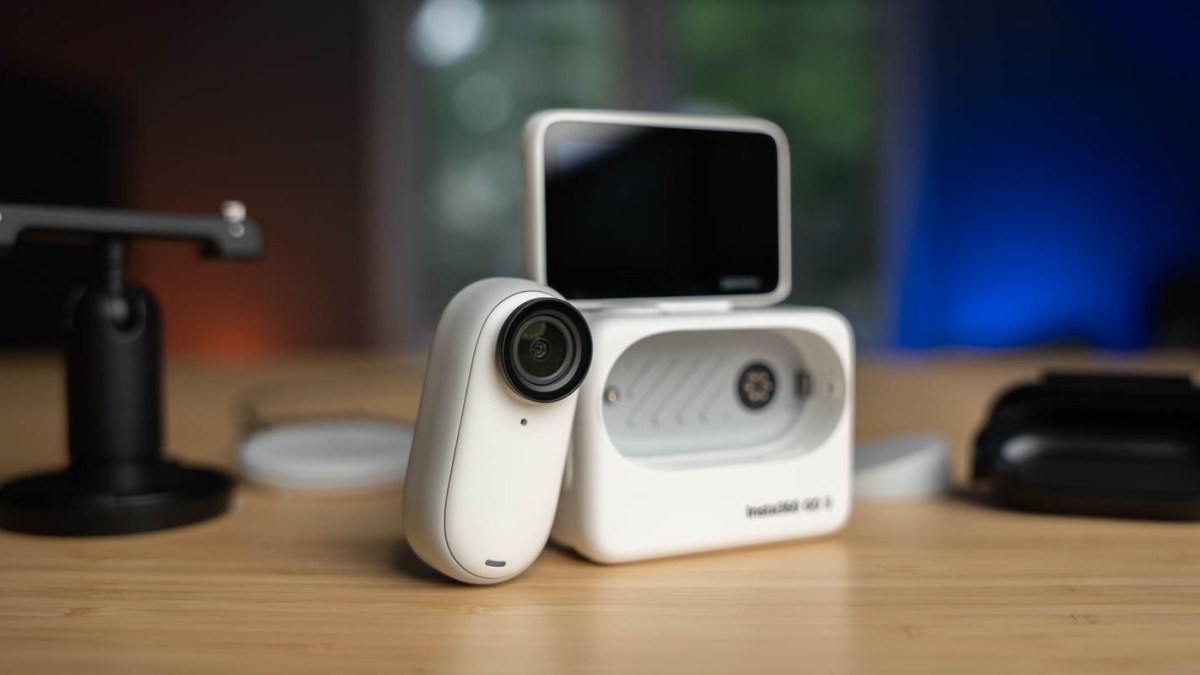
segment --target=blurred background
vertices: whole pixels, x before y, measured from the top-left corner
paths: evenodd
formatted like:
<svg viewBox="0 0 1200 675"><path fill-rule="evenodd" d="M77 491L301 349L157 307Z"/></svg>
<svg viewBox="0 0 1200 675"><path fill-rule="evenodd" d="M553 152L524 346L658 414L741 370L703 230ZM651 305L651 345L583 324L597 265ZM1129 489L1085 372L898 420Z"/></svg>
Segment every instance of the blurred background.
<svg viewBox="0 0 1200 675"><path fill-rule="evenodd" d="M268 256L259 264L202 261L186 244L137 244L129 273L160 296L168 352L212 357L248 357L292 352L422 349L443 307L458 288L482 276L520 274L521 127L528 114L549 107L627 108L758 115L779 123L790 137L794 170L794 303L835 307L851 318L863 349L1004 348L1059 344L1126 350L1200 343L1200 4L1159 1L751 0L371 0L313 3L260 0L190 2L51 0L1 5L0 201L215 213L223 199L242 199L266 233ZM43 349L58 343L63 296L96 266L88 250L55 251L27 246L0 260L0 350Z"/></svg>

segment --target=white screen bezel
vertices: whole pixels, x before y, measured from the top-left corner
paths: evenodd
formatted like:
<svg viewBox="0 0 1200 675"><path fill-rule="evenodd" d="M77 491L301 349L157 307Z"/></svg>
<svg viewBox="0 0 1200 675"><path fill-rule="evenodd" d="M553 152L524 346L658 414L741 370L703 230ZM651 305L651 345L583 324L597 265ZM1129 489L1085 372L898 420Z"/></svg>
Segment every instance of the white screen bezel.
<svg viewBox="0 0 1200 675"><path fill-rule="evenodd" d="M761 118L593 110L548 110L534 115L526 123L523 136L524 176L523 259L525 276L540 283L547 284L545 234L545 140L548 127L559 122L590 123L647 127L752 132L762 133L773 139L777 150L779 258L778 283L774 289L762 294L727 294L707 296L655 296L627 298L571 300L578 308L587 309L627 305L662 304L727 304L740 307L758 307L776 304L787 298L791 290L791 240L790 155L786 137L780 127Z"/></svg>

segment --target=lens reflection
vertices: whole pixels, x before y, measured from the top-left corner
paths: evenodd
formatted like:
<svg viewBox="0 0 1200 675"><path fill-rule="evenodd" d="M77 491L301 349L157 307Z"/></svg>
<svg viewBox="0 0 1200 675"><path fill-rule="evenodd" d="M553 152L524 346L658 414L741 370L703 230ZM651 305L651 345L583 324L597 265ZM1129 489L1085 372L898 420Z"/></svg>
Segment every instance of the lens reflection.
<svg viewBox="0 0 1200 675"><path fill-rule="evenodd" d="M514 349L519 369L526 375L536 381L549 381L563 369L571 353L567 335L560 321L554 318L534 317L529 320L521 330Z"/></svg>

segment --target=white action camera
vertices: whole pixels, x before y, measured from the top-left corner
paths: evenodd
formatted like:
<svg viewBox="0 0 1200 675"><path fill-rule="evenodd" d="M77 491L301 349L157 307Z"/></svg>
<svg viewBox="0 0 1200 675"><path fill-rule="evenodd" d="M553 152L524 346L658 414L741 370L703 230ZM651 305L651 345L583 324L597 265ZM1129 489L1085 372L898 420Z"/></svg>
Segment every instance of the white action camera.
<svg viewBox="0 0 1200 675"><path fill-rule="evenodd" d="M526 177L525 273L585 310L594 340L593 368L580 391L553 538L596 562L620 562L827 534L842 528L850 514L854 340L848 322L830 309L771 306L789 295L791 276L790 163L785 135L777 126L761 119L597 111L551 111L536 115L526 124L524 144Z"/></svg>
<svg viewBox="0 0 1200 675"><path fill-rule="evenodd" d="M559 495L578 389L588 372L593 352L589 329L581 313L550 289L527 280L494 278L477 282L460 291L445 309L436 331L429 358L403 494L404 530L411 546L421 559L446 575L467 583L490 584L513 578L532 564L548 541Z"/></svg>

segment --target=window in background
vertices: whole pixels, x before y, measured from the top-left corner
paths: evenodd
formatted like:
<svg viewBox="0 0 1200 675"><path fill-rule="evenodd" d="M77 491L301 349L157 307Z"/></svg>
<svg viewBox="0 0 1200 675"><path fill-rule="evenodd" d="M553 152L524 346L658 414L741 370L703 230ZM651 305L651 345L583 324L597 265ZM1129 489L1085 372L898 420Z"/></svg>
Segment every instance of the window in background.
<svg viewBox="0 0 1200 675"><path fill-rule="evenodd" d="M789 302L834 307L852 319L861 340L872 342L877 330L876 214L874 200L876 147L881 104L878 52L879 15L877 3L855 0L800 2L694 0L676 3L674 28L679 77L679 108L756 115L774 121L786 131L791 149L793 214L793 292Z"/></svg>
<svg viewBox="0 0 1200 675"><path fill-rule="evenodd" d="M497 275L520 276L522 198L521 133L526 117L541 109L552 107L609 107L618 104L618 57L620 49L615 3L592 0L572 0L561 2L480 2L476 0L429 0L415 14L410 33L410 50L425 69L422 86L426 152L423 256L418 262L425 268L426 324L432 326L442 308L459 288L479 278Z"/></svg>
<svg viewBox="0 0 1200 675"><path fill-rule="evenodd" d="M694 0L670 3L622 1L508 2L476 0L426 0L415 13L409 30L409 50L421 68L425 195L421 253L414 262L423 266L423 321L431 327L444 304L464 284L487 275L520 275L521 166L519 133L527 116L548 107L641 108L763 116L782 125L792 148L794 217L794 302L832 306L848 314L867 341L877 332L875 241L873 194L880 80L877 59L878 8L865 0L837 0L791 3L763 0Z"/></svg>

